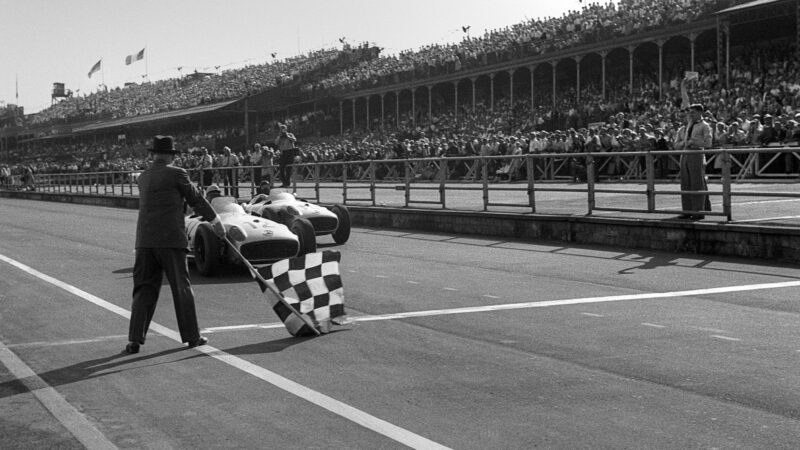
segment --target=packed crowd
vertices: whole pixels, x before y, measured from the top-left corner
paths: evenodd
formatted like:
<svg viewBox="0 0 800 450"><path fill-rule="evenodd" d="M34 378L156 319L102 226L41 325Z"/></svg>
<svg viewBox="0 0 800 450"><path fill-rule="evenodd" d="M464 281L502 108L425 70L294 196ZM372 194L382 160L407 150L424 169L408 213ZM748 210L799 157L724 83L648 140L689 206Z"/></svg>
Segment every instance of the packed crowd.
<svg viewBox="0 0 800 450"><path fill-rule="evenodd" d="M318 73L324 74L328 71L337 69L377 55L377 51L365 44L356 48L346 47L342 49L323 49L273 62L214 73L191 73L182 77L131 85L97 92L84 96L69 97L30 117L30 125L62 120L114 119L182 109L203 104L210 104L257 93L305 78L312 78Z"/></svg>
<svg viewBox="0 0 800 450"><path fill-rule="evenodd" d="M467 34L460 43L427 45L417 50L402 51L397 55L380 57L334 74L320 81L312 87L325 90L342 90L370 87L384 83L393 83L415 76L426 76L453 72L521 57L538 55L574 46L628 35L645 31L694 21L708 17L724 2L704 0L667 0L659 1L637 0L621 0L617 4L610 2L603 4L595 2L583 6L580 10L568 11L560 17L533 18L501 29L486 30L481 37L472 38Z"/></svg>

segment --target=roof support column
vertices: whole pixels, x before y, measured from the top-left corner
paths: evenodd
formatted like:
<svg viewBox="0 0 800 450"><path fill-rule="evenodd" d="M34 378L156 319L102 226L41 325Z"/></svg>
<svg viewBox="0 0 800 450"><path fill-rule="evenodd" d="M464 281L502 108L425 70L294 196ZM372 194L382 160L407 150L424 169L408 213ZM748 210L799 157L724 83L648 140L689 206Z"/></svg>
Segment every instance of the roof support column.
<svg viewBox="0 0 800 450"><path fill-rule="evenodd" d="M695 71L695 42L698 35L695 33L689 33L688 37L690 41L690 69L691 71Z"/></svg>
<svg viewBox="0 0 800 450"><path fill-rule="evenodd" d="M453 81L454 89L454 119L457 123L458 119L458 81Z"/></svg>
<svg viewBox="0 0 800 450"><path fill-rule="evenodd" d="M339 110L340 128L340 135L343 135L343 101L340 100L339 103Z"/></svg>
<svg viewBox="0 0 800 450"><path fill-rule="evenodd" d="M558 62L558 61L553 60L555 61L551 61L552 69L552 103L554 110L557 102L556 97L556 70Z"/></svg>
<svg viewBox="0 0 800 450"><path fill-rule="evenodd" d="M399 89L398 91L395 91L396 105L396 109L395 116L396 122L395 126L399 128L400 122L400 118L399 120L400 112L400 101L399 99L400 93Z"/></svg>
<svg viewBox="0 0 800 450"><path fill-rule="evenodd" d="M411 89L412 101L411 109L412 123L413 126L416 126L416 108L415 97L416 97L415 93L417 89L417 87L412 87Z"/></svg>
<svg viewBox="0 0 800 450"><path fill-rule="evenodd" d="M575 60L576 64L576 101L579 102L581 97L580 92L581 85L580 82L580 64L583 57L583 56L579 55L572 58Z"/></svg>
<svg viewBox="0 0 800 450"><path fill-rule="evenodd" d="M534 73L537 66L536 64L529 66L530 76L530 104L531 110L532 112L535 108L535 98L534 89L535 85L534 78Z"/></svg>
<svg viewBox="0 0 800 450"><path fill-rule="evenodd" d="M355 132L356 128L356 103L357 99L353 98L352 100L351 98L352 106L352 132Z"/></svg>
<svg viewBox="0 0 800 450"><path fill-rule="evenodd" d="M472 77L474 78L470 78L472 86L472 110L473 114L475 112L476 102L476 78Z"/></svg>
<svg viewBox="0 0 800 450"><path fill-rule="evenodd" d="M513 84L514 76L514 70L512 69L508 70L510 83L510 104L513 110L514 96Z"/></svg>
<svg viewBox="0 0 800 450"><path fill-rule="evenodd" d="M494 112L494 80L495 74L494 73L490 74L489 73L490 81L490 111Z"/></svg>
<svg viewBox="0 0 800 450"><path fill-rule="evenodd" d="M633 92L633 70L634 56L634 52L637 46L632 45L627 47L627 49L629 52L629 92L631 96Z"/></svg>
<svg viewBox="0 0 800 450"><path fill-rule="evenodd" d="M660 39L655 41L658 47L659 56L658 63L659 61L658 72L658 98L661 102L663 95L663 47L665 44L665 40Z"/></svg>
<svg viewBox="0 0 800 450"><path fill-rule="evenodd" d="M365 127L367 131L370 131L370 115L369 104L370 96L366 96L366 127Z"/></svg>
<svg viewBox="0 0 800 450"><path fill-rule="evenodd" d="M386 93L384 92L380 94L381 104L381 128L384 128L385 124L385 97Z"/></svg>
<svg viewBox="0 0 800 450"><path fill-rule="evenodd" d="M428 91L428 121L431 122L432 120L432 90L433 86L431 85L427 85Z"/></svg>

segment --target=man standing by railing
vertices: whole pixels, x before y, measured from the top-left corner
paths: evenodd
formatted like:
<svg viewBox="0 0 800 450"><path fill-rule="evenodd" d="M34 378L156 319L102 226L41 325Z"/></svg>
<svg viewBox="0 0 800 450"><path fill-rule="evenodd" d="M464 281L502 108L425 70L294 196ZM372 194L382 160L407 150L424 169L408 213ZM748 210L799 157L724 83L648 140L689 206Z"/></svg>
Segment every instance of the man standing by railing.
<svg viewBox="0 0 800 450"><path fill-rule="evenodd" d="M280 132L275 140L275 144L278 151L280 151L280 179L284 188L290 187L291 183L292 169L290 165L294 163L295 158L298 154L298 151L296 147L296 139L294 135L288 131L287 127L284 123L279 126Z"/></svg>
<svg viewBox="0 0 800 450"><path fill-rule="evenodd" d="M261 162L263 156L262 151L261 145L259 143L255 143L253 152L249 154L249 159L248 163L252 168L253 178L252 176L253 186L257 186L260 184L261 180L262 173Z"/></svg>
<svg viewBox="0 0 800 450"><path fill-rule="evenodd" d="M201 188L208 186L213 183L213 160L206 147L201 147L201 156L199 161L198 166L200 170L201 180Z"/></svg>
<svg viewBox="0 0 800 450"><path fill-rule="evenodd" d="M231 195L236 198L238 198L238 177L237 175L238 171L237 167L240 165L238 157L234 154L228 146L223 147L223 156L221 160L222 173L225 195Z"/></svg>
<svg viewBox="0 0 800 450"><path fill-rule="evenodd" d="M676 149L685 150L680 159L680 175L681 191L708 191L705 177L705 156L702 150L710 148L712 144L712 137L710 127L701 118L704 107L699 104L694 104L689 107L688 114L689 118L688 123L678 131L675 145ZM710 199L707 194L681 194L682 210L687 211L711 211ZM696 220L703 219L705 215L697 214L692 215L684 214L678 218Z"/></svg>

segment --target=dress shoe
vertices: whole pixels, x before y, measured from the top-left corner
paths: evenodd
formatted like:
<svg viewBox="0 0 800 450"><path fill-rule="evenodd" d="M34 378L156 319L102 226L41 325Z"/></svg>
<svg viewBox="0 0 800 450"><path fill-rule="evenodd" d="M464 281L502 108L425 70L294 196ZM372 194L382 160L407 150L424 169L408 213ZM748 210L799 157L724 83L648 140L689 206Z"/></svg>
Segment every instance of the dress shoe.
<svg viewBox="0 0 800 450"><path fill-rule="evenodd" d="M140 348L140 343L130 342L126 345L124 352L128 354L134 354L138 353Z"/></svg>
<svg viewBox="0 0 800 450"><path fill-rule="evenodd" d="M205 345L208 341L207 337L200 336L197 340L191 341L188 342L188 346L189 348L193 348L198 346Z"/></svg>

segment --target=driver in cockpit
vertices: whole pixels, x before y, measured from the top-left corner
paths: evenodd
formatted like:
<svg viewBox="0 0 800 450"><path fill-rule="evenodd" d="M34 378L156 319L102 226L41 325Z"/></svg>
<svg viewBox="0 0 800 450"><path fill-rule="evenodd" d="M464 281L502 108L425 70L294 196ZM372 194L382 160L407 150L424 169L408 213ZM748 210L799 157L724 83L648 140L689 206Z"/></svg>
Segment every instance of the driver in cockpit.
<svg viewBox="0 0 800 450"><path fill-rule="evenodd" d="M268 198L271 190L271 186L268 180L263 180L260 184L256 192L257 195L252 198L250 202L251 204L266 201Z"/></svg>
<svg viewBox="0 0 800 450"><path fill-rule="evenodd" d="M206 190L206 198L209 203L214 199L219 197L222 195L220 189L216 184L211 184Z"/></svg>

